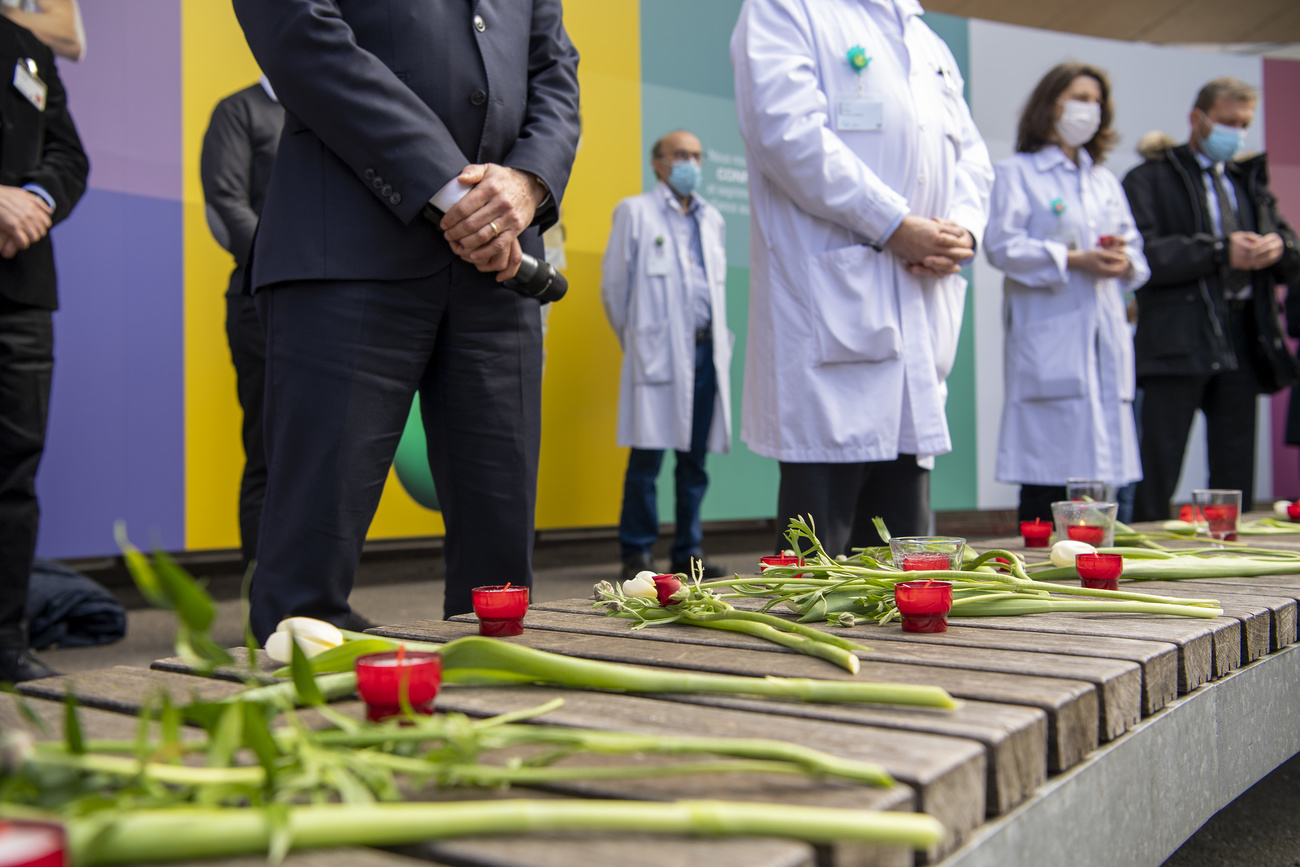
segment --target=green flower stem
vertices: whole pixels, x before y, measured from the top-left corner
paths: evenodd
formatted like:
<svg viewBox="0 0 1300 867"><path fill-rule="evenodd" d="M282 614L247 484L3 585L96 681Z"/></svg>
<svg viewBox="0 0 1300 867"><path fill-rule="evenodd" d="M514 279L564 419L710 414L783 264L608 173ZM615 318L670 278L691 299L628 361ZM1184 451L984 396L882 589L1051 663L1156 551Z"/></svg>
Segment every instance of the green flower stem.
<svg viewBox="0 0 1300 867"><path fill-rule="evenodd" d="M706 619L684 618L683 622L689 622L700 626L749 634L815 657L826 660L854 674L858 673L860 666L858 658L850 651L835 645L773 627L765 623L748 621L743 619Z"/></svg>
<svg viewBox="0 0 1300 867"><path fill-rule="evenodd" d="M1082 612L1129 614L1161 614L1208 619L1212 619L1222 614L1221 609L1183 605L1117 601L1113 602L1047 599L1015 593L1008 593L1000 596L992 595L955 600L949 616L1010 616L1045 613Z"/></svg>
<svg viewBox="0 0 1300 867"><path fill-rule="evenodd" d="M792 621L759 612L738 610L728 606L726 610L715 615L708 615L692 613L685 618L691 622L703 624L720 620L744 620L766 625L774 629L795 633L812 641L831 645L844 650L857 650L870 651L869 647L842 637L811 628Z"/></svg>
<svg viewBox="0 0 1300 867"><path fill-rule="evenodd" d="M559 831L688 834L715 836L780 836L820 843L848 840L925 849L942 841L945 831L938 821L926 815L783 805L743 804L716 801L646 802L505 800L475 802L308 806L286 810L284 831L295 849L346 846L394 846L452 837ZM106 828L94 820L73 820L68 827L73 862L81 867L225 857L265 853L275 840L281 820L274 811L255 809L229 810L196 808L134 811L117 816Z"/></svg>
<svg viewBox="0 0 1300 867"><path fill-rule="evenodd" d="M75 754L66 752L39 750L26 758L26 763L38 772L43 769L54 768L69 769L127 779L141 778L167 784L196 786L211 785L239 785L260 786L265 783L265 771L260 767L199 767L150 762L142 763L136 759L96 753Z"/></svg>

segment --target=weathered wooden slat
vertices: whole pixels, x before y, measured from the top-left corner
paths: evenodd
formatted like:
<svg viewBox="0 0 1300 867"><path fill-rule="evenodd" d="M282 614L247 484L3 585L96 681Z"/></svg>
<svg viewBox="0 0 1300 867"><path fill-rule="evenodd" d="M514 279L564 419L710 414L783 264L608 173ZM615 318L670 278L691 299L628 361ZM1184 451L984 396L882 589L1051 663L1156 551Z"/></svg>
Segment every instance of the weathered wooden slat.
<svg viewBox="0 0 1300 867"><path fill-rule="evenodd" d="M20 697L0 694L0 731L28 730L40 741L62 741L64 737L65 706L63 702L27 696ZM137 719L133 716L85 707L78 707L78 717L83 733L87 738L130 741L137 736ZM32 725L21 711L18 704L20 700L43 722L44 728ZM197 738L201 736L201 731L186 729L181 732L181 738Z"/></svg>
<svg viewBox="0 0 1300 867"><path fill-rule="evenodd" d="M1232 649L1221 656L1221 661L1227 663L1233 658L1240 660L1240 621L1228 618L1218 618L1212 621L1148 616L1101 614L1038 614L1018 617L955 618L963 629L989 629L1084 636L1136 639L1167 642L1178 646L1177 670L1178 693L1186 693L1216 676L1215 657L1216 642Z"/></svg>
<svg viewBox="0 0 1300 867"><path fill-rule="evenodd" d="M809 867L822 863L815 858L812 847L783 840L744 838L712 839L688 839L650 835L624 834L577 835L539 834L524 837L472 838L439 841L402 850L408 854L418 854L463 867L665 867L670 864L691 867ZM900 850L868 850L864 847L860 857L843 863L871 867L903 867L912 863L911 853Z"/></svg>
<svg viewBox="0 0 1300 867"><path fill-rule="evenodd" d="M1296 599L1289 597L1251 593L1243 589L1232 589L1231 585L1211 585L1199 579L1184 581L1143 581L1123 582L1121 586L1136 591L1185 598L1211 598L1219 600L1226 616L1233 616L1242 621L1242 650L1243 662L1250 662L1294 641L1293 625L1296 621Z"/></svg>
<svg viewBox="0 0 1300 867"><path fill-rule="evenodd" d="M280 864L284 867L447 867L443 863L409 857L379 850L360 847L333 848L290 853ZM266 867L268 862L265 855L225 859L177 862L156 865L158 867ZM518 865L525 863L521 861L513 864Z"/></svg>
<svg viewBox="0 0 1300 867"><path fill-rule="evenodd" d="M902 639L906 637L897 623L887 627L863 626L846 629L820 627L873 647L872 651L857 654L864 661L899 662L987 672L1026 674L1091 682L1098 690L1100 738L1104 742L1119 736L1141 716L1141 671L1135 663L1116 660L1102 660L1043 653L1027 659L1023 653L998 649L962 648L915 644L903 640L881 640L885 638ZM711 645L790 653L796 652L751 635L673 624L631 630L631 622L593 611L583 600L570 600L532 607L528 615L530 628L619 637L631 636L674 643Z"/></svg>
<svg viewBox="0 0 1300 867"><path fill-rule="evenodd" d="M197 699L213 701L228 697L242 691L242 685L224 680L195 677L127 666L111 667L25 682L17 686L22 694L59 701L70 690L84 706L118 713L135 714L143 704L165 692L174 703L181 704Z"/></svg>
<svg viewBox="0 0 1300 867"><path fill-rule="evenodd" d="M1211 594L1221 592L1244 595L1264 601L1271 606L1273 617L1272 627L1270 635L1270 652L1274 652L1300 640L1300 578L1295 579L1296 587L1256 584L1253 578L1234 579L1201 579L1196 582L1197 586L1204 585L1208 588L1223 588L1207 590ZM1274 599L1296 602L1296 607L1282 605L1274 608Z"/></svg>
<svg viewBox="0 0 1300 867"><path fill-rule="evenodd" d="M676 645L633 637L611 637L530 630L510 641L571 656L642 665L753 676L766 675L936 685L961 698L1038 707L1049 715L1049 770L1065 769L1076 763L1098 743L1098 707L1096 690L1086 682L1033 676L967 671L919 665L864 661L858 675L852 675L824 661L797 654L787 654L713 646L703 653L698 645ZM421 640L444 641L476 632L474 624L450 621L420 621L370 630L377 634Z"/></svg>

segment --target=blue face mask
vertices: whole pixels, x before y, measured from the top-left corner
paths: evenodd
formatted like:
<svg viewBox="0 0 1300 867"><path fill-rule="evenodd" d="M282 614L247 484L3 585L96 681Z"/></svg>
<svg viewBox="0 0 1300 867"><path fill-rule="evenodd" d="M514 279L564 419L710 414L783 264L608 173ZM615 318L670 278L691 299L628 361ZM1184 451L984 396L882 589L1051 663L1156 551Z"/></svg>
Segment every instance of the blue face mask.
<svg viewBox="0 0 1300 867"><path fill-rule="evenodd" d="M1200 149L1205 156L1215 162L1222 162L1232 159L1244 145L1246 130L1215 123L1209 135L1203 138L1200 143Z"/></svg>
<svg viewBox="0 0 1300 867"><path fill-rule="evenodd" d="M679 160L673 162L672 167L667 183L678 195L683 197L691 195L697 187L702 179L702 170L700 165L693 160Z"/></svg>

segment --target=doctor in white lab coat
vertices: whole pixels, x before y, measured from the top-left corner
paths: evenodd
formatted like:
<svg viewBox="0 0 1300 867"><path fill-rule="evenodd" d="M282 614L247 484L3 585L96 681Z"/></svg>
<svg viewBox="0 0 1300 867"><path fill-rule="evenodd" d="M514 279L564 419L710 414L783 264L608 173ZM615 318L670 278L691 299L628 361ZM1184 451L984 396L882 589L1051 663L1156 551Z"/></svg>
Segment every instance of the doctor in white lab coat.
<svg viewBox="0 0 1300 867"><path fill-rule="evenodd" d="M624 580L643 570L655 570L651 549L659 534L656 482L664 450L675 449L675 537L671 552L671 571L689 573L691 558L702 559L705 577L723 577L726 568L703 558L700 507L709 482L705 469L706 452L728 453L731 433L729 375L732 341L726 322L725 223L719 211L693 191L701 179L702 148L696 135L680 130L658 139L652 150L652 166L660 182L650 191L619 202L602 265L602 303L623 349L617 429L617 444L631 447L620 520Z"/></svg>
<svg viewBox="0 0 1300 867"><path fill-rule="evenodd" d="M1151 275L1122 186L1111 172L1097 164L1116 140L1108 79L1098 68L1070 62L1051 69L1034 90L1020 120L1016 154L998 163L985 248L990 263L1004 272L1005 398L996 469L998 481L1021 485L1019 518L1052 520L1050 502L1065 499L1068 478L1100 479L1117 488L1141 478L1132 404L1135 388L1133 341L1127 321L1124 293L1142 286Z"/></svg>
<svg viewBox="0 0 1300 867"><path fill-rule="evenodd" d="M751 297L741 436L753 451L781 461L778 521L810 513L829 552L880 542L870 520L881 515L894 536L924 533L930 523L928 470L934 457L952 449L945 413L946 379L954 363L967 285L959 273L985 227L993 169L965 102L956 62L944 42L922 22L916 0L746 0L731 41L739 121L749 165L751 205Z"/></svg>

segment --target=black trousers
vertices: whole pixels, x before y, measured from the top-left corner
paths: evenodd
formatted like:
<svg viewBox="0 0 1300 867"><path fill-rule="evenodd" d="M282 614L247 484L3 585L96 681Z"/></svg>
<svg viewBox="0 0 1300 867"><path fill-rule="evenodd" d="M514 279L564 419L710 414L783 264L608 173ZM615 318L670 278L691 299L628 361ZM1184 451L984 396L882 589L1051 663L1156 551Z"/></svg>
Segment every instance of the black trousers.
<svg viewBox="0 0 1300 867"><path fill-rule="evenodd" d="M362 548L417 389L420 396L432 472L446 525L446 617L472 610L470 589L483 584L530 585L540 427L541 337L538 303L499 286L493 278L458 260L431 277L404 281L333 281L281 284L255 296L266 331L266 432L268 475L251 597L252 630L261 642L284 616L307 615L343 625L350 611L347 601Z"/></svg>
<svg viewBox="0 0 1300 867"><path fill-rule="evenodd" d="M267 478L263 422L265 367L265 337L253 298L242 294L226 295L227 311L225 327L236 376L237 393L243 416L241 436L245 455L245 463L241 479L239 501L239 523L243 564L245 569L256 559L258 532Z"/></svg>
<svg viewBox="0 0 1300 867"><path fill-rule="evenodd" d="M894 461L852 463L782 463L778 500L778 551L789 547L784 534L791 518L799 516L812 517L819 540L829 555L848 554L851 548L883 545L872 518L881 517L892 536L922 535L928 532L930 521L930 472L918 466L915 455L901 455Z"/></svg>
<svg viewBox="0 0 1300 867"><path fill-rule="evenodd" d="M45 442L53 363L53 336L51 311L0 301L0 648L26 648L26 608L39 520L39 511L34 482Z"/></svg>
<svg viewBox="0 0 1300 867"><path fill-rule="evenodd" d="M1206 418L1209 473L1209 488L1241 489L1243 509L1253 502L1257 406L1257 396L1260 390L1253 357L1254 327L1249 306L1231 310L1227 325L1239 363L1236 371L1200 376L1144 376L1137 383L1143 390L1140 451L1143 474L1136 491L1133 518L1136 522L1169 519L1170 501L1176 488L1195 411L1201 409Z"/></svg>

